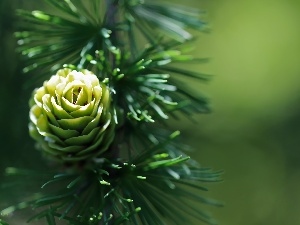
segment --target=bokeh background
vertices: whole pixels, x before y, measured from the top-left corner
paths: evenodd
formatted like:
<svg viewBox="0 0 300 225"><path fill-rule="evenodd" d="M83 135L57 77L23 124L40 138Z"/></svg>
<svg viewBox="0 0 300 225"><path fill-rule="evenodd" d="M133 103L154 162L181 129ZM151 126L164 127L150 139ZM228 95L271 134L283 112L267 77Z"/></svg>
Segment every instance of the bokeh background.
<svg viewBox="0 0 300 225"><path fill-rule="evenodd" d="M223 225L300 225L300 219L300 103L300 0L185 0L176 2L194 6L206 11L204 18L210 23L210 33L197 34L194 55L201 57L207 57L211 59L207 64L193 65L193 69L212 74L212 81L201 85L188 81L191 88L199 89L209 97L213 110L211 114L195 116L196 124L184 119L174 122L174 128L182 130L184 138L196 149L192 154L202 165L224 170L224 182L209 185L210 191L209 195L226 203L224 208L207 207L219 221ZM42 1L0 0L0 109L1 128L0 167L1 173L6 166L14 166L25 167L29 165L43 166L37 152L31 151L33 143L29 138L27 132L28 110L27 102L31 91L23 87L27 77L20 72L22 65L19 54L15 53L16 41L12 35L17 25L14 10L18 8L38 9ZM10 196L0 192L0 205L5 203Z"/></svg>

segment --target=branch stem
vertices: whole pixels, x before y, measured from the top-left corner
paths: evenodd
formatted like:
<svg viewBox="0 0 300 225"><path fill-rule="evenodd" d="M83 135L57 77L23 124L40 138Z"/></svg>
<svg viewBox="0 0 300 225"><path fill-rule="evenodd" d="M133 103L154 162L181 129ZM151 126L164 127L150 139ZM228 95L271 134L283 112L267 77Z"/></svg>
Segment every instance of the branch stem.
<svg viewBox="0 0 300 225"><path fill-rule="evenodd" d="M107 25L109 29L113 30L114 29L117 22L117 20L118 6L117 1L113 0L106 0L107 7L106 18L106 25ZM115 31L113 31L111 35L111 40L114 45L117 39L117 35Z"/></svg>

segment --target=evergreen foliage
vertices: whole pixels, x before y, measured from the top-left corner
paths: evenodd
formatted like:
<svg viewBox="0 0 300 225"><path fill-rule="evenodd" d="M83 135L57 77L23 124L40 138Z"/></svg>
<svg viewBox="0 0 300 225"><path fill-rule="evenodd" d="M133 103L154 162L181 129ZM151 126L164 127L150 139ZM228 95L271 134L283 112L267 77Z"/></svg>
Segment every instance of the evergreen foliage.
<svg viewBox="0 0 300 225"><path fill-rule="evenodd" d="M20 203L2 210L1 215L8 215L19 209L30 208L34 209L32 217L27 221L45 219L48 225L55 225L59 219L73 225L112 225L127 224L140 225L183 224L187 222L187 216L191 216L209 224L217 224L201 207L190 206L191 202L199 204L223 205L218 202L199 195L199 191L207 191L202 183L220 181L220 173L202 167L186 155L186 151L189 147L183 143L182 139L178 140L179 131L171 132L165 122L170 117L177 118L180 114L189 118L195 113L204 113L209 112L207 99L199 93L193 91L181 81L184 77L192 78L199 82L209 79L208 75L178 67L173 63L203 62L207 59L196 59L187 53L192 36L187 30L188 28L200 30L205 29L205 23L200 19L200 14L196 9L155 0L62 0L45 0L54 8L53 12L19 10L18 14L22 19L19 30L16 34L21 54L26 56L24 72L37 74L28 79L27 85L31 86L39 84L64 67L80 71L86 69L92 71L110 90L116 123L115 138L106 152L102 155L72 164L67 162L56 164L46 172L13 168L7 168L6 173L11 180L6 186L20 188L24 183L24 179L37 186L37 191ZM1 219L0 223L6 225Z"/></svg>

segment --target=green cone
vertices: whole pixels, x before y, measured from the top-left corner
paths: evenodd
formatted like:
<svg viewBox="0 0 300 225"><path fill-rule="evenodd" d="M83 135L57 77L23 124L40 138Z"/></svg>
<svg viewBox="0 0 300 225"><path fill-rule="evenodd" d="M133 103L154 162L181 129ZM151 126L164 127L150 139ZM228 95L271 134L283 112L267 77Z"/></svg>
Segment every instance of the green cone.
<svg viewBox="0 0 300 225"><path fill-rule="evenodd" d="M85 70L80 72L69 69L61 69L47 81L45 81L42 87L34 90L32 99L30 101L30 117L29 130L30 134L38 143L41 148L47 155L52 157L61 161L76 162L90 159L100 155L107 150L113 140L115 123L111 112L110 105L111 101L108 87L99 81L96 75L89 71Z"/></svg>

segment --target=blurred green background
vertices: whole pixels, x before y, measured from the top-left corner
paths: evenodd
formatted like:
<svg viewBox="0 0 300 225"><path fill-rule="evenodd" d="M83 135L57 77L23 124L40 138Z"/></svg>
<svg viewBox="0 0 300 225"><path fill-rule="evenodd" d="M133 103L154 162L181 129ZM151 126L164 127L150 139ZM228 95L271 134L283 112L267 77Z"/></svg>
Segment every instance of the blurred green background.
<svg viewBox="0 0 300 225"><path fill-rule="evenodd" d="M182 130L185 138L196 150L191 154L204 165L225 171L223 183L209 185L210 191L209 195L226 203L224 208L207 207L223 225L300 225L300 154L299 150L300 134L300 0L216 0L212 1L200 0L175 1L206 10L205 19L210 23L211 33L199 34L194 53L198 57L208 57L212 59L208 64L193 65L193 69L212 74L214 78L208 83L199 85L189 81L192 88L202 90L211 100L213 112L207 115L198 115L194 117L199 123L196 124L184 119L174 124L174 128ZM42 165L37 152L30 150L33 143L28 137L27 132L28 110L27 103L31 90L22 88L27 75L20 74L21 63L19 55L15 53L16 41L12 35L15 25L14 8L25 8L36 9L41 1L0 0L0 58L1 78L0 85L1 107L0 115L2 127L0 136L1 140L0 170L10 165L22 167L35 164Z"/></svg>

